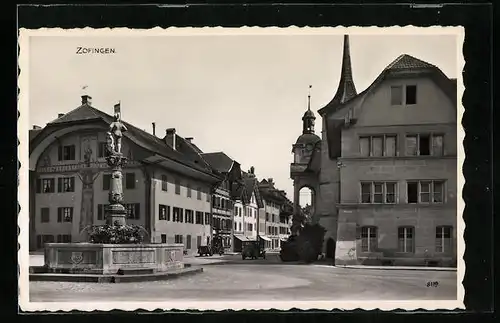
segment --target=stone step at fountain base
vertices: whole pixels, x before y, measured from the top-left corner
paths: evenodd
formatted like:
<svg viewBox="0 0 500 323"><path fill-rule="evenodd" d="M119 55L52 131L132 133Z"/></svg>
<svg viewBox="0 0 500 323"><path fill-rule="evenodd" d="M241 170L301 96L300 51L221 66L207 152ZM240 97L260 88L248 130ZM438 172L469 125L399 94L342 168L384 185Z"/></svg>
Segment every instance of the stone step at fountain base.
<svg viewBox="0 0 500 323"><path fill-rule="evenodd" d="M88 272L84 273L72 273L67 270L59 270L56 272L47 272L46 268L42 266L34 267L34 266L30 268L29 281L49 281L72 282L112 283L139 282L165 280L177 278L184 276L192 275L203 272L203 268L196 266L186 266L181 269L175 269L163 272L155 272L151 269L146 268L144 269L129 269L121 271L114 275L105 275L97 273L92 273Z"/></svg>

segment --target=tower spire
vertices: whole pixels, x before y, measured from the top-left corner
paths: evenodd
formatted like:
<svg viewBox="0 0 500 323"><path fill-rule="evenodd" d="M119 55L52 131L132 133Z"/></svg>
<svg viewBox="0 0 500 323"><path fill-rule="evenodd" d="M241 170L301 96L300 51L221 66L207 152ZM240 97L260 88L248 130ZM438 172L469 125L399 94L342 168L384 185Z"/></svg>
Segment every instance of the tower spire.
<svg viewBox="0 0 500 323"><path fill-rule="evenodd" d="M309 112L311 110L310 107L311 91L312 85L309 85L308 101L308 108Z"/></svg>
<svg viewBox="0 0 500 323"><path fill-rule="evenodd" d="M309 85L308 102L308 108L307 110L304 114L302 118L303 124L303 134L313 134L314 132L314 121L316 118L311 110L310 106L311 92L312 85Z"/></svg>
<svg viewBox="0 0 500 323"><path fill-rule="evenodd" d="M344 34L343 50L342 63L340 79L336 94L333 98L324 108L320 110L320 115L324 111L332 109L334 110L340 105L355 97L357 93L353 79L352 72L350 52L349 36Z"/></svg>

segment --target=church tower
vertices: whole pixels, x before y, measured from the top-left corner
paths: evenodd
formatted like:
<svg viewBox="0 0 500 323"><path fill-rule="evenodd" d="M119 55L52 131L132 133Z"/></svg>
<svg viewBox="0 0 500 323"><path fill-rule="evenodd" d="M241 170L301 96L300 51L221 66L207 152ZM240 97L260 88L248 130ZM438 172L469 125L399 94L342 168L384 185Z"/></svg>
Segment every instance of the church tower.
<svg viewBox="0 0 500 323"><path fill-rule="evenodd" d="M315 116L311 109L310 102L311 96L309 92L308 99L308 107L302 118L302 133L298 138L296 142L293 146L292 152L294 155L294 160L291 166L291 178L294 182L294 218L296 221L301 217L300 194L300 190L305 187L311 189L311 202L312 210L311 215L314 219L314 213L316 202L316 198L318 190L318 175L319 171L312 167L312 162L315 153L320 151L321 138L315 134ZM292 226L292 233L294 233L295 226Z"/></svg>
<svg viewBox="0 0 500 323"><path fill-rule="evenodd" d="M341 181L340 177L341 165L338 158L341 157L341 127L329 117L345 103L356 96L357 94L353 79L351 63L349 38L348 34L343 36L343 49L339 83L336 91L331 100L321 109L318 112L322 119L322 134L320 168L318 179L320 184L319 189L319 197L317 200L317 211L319 219L319 223L326 229L324 250L327 258L334 258L337 247L337 241L341 238L338 231L339 227L338 216L338 205L340 202L340 193Z"/></svg>

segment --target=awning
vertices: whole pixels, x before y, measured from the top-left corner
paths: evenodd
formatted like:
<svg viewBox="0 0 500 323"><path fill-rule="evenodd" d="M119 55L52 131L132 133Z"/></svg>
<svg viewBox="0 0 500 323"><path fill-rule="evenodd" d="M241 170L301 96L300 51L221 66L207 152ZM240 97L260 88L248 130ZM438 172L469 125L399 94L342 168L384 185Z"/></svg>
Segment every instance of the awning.
<svg viewBox="0 0 500 323"><path fill-rule="evenodd" d="M233 236L241 241L256 241L255 237L249 237L242 235L236 235L236 234Z"/></svg>
<svg viewBox="0 0 500 323"><path fill-rule="evenodd" d="M236 235L236 234L233 236L241 241L247 241L247 238L245 236L241 235Z"/></svg>
<svg viewBox="0 0 500 323"><path fill-rule="evenodd" d="M271 239L266 236L261 235L258 237L262 238L262 239L267 241L271 241Z"/></svg>

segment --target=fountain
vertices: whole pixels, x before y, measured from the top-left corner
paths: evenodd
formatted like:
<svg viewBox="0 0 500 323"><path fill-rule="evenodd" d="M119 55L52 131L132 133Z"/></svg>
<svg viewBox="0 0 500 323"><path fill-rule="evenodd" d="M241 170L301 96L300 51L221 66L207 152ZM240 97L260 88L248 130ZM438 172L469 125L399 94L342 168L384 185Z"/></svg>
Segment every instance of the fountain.
<svg viewBox="0 0 500 323"><path fill-rule="evenodd" d="M89 227L85 230L88 236L88 242L80 243L46 243L44 247L44 266L30 266L30 280L101 282L124 282L165 279L175 276L198 273L204 270L200 267L192 267L184 265L183 252L183 244L143 243L145 229L136 225L130 225L126 223L126 216L127 212L123 204L124 199L122 185L122 169L126 164L127 158L122 155L121 144L123 133L127 131L126 127L121 121L120 104L116 104L114 112L114 121L110 124L107 136L107 162L112 172L109 193L109 205L105 208L106 224Z"/></svg>

